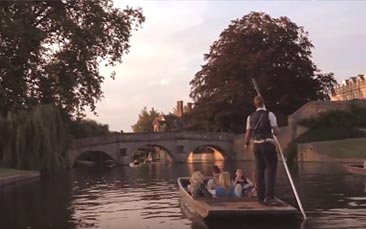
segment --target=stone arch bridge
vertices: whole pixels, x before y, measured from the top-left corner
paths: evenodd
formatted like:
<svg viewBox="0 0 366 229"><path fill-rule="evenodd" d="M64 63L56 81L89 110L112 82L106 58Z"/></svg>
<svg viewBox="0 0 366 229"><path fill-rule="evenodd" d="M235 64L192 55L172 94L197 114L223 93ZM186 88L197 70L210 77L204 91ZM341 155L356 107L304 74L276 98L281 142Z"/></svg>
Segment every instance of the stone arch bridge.
<svg viewBox="0 0 366 229"><path fill-rule="evenodd" d="M191 152L201 146L209 146L220 152L226 160L235 159L235 154L233 148L234 134L224 133L208 133L186 132L163 132L161 133L124 133L81 139L74 141L72 147L69 151L69 161L72 166L77 158L86 152L94 151L98 151L106 153L118 164L127 164L131 162L134 153L141 147L148 145L158 146L165 149L174 162L185 162Z"/></svg>

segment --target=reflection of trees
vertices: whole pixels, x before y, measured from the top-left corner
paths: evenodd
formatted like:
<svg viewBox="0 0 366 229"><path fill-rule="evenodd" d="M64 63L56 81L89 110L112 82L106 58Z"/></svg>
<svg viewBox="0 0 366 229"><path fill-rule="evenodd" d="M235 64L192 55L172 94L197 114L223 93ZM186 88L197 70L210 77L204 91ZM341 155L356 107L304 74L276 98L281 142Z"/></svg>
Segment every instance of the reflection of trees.
<svg viewBox="0 0 366 229"><path fill-rule="evenodd" d="M363 195L362 188L363 190L363 185L357 177L348 174L344 172L342 167L337 163L300 163L300 175L297 177L294 176L295 183L305 209L306 209L310 206L315 209L349 208L348 203L351 201L347 198L362 195Z"/></svg>
<svg viewBox="0 0 366 229"><path fill-rule="evenodd" d="M51 225L57 225L57 227L66 229L75 227L70 221L73 210L70 206L72 197L71 192L73 186L68 173L62 173L40 181L34 181L4 188L1 193L0 200L1 204L0 209L0 214L2 219L0 222L0 228L47 228Z"/></svg>

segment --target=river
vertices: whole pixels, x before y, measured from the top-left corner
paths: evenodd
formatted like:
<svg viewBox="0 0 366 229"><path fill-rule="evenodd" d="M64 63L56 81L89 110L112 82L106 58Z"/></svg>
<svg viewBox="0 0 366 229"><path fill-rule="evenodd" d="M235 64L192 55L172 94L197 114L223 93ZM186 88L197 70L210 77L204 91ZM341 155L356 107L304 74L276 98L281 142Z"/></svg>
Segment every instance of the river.
<svg viewBox="0 0 366 229"><path fill-rule="evenodd" d="M366 229L366 178L345 173L338 163L304 163L291 168L294 179L305 210L309 218L305 223L295 222L278 222L274 227L273 223L259 222L253 222L249 225L243 225L244 222L228 221L211 223L200 220L183 213L179 205L179 199L176 181L177 177L188 176L196 168L200 169L208 176L211 172L212 164L163 164L155 163L133 168L125 166L119 166L111 168L76 168L49 178L0 188L0 229L60 228L64 229L77 228L189 228L195 229L204 228L250 228L257 229L261 228L302 229ZM290 185L285 175L283 167L279 166L276 190L278 196L296 206ZM223 164L217 163L232 172L237 168L243 168L249 176L254 167L254 162L232 162Z"/></svg>

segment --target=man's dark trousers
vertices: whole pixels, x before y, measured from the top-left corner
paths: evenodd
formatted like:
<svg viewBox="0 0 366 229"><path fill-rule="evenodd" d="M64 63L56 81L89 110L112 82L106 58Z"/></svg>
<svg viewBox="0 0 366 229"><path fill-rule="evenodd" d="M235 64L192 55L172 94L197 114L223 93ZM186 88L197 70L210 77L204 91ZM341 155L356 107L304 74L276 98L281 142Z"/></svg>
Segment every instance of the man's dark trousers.
<svg viewBox="0 0 366 229"><path fill-rule="evenodd" d="M274 199L274 190L276 174L277 164L278 161L275 147L274 142L265 142L263 143L254 143L254 153L256 161L256 173L257 193L259 201L263 201L264 198L269 199Z"/></svg>

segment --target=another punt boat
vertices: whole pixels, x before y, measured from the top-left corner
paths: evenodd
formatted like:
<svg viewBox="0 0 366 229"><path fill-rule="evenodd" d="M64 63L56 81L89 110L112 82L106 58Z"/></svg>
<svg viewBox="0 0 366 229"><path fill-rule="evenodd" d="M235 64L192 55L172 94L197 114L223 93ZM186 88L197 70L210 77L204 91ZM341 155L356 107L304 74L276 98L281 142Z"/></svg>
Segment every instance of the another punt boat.
<svg viewBox="0 0 366 229"><path fill-rule="evenodd" d="M280 206L266 206L258 203L256 198L198 198L194 199L187 191L187 187L189 183L189 177L182 177L177 179L181 200L181 204L185 205L184 207L189 209L192 213L205 219L210 218L238 218L236 217L245 218L261 218L266 217L270 218L275 217L277 218L282 216L287 218L291 217L296 218L300 215L297 209L283 201L279 199L276 200L280 203Z"/></svg>
<svg viewBox="0 0 366 229"><path fill-rule="evenodd" d="M362 175L366 175L366 170L362 164L342 164L346 171L353 174Z"/></svg>
<svg viewBox="0 0 366 229"><path fill-rule="evenodd" d="M132 161L134 162L129 163L129 166L132 167L136 167L141 166L141 163L137 160Z"/></svg>

